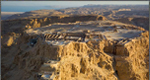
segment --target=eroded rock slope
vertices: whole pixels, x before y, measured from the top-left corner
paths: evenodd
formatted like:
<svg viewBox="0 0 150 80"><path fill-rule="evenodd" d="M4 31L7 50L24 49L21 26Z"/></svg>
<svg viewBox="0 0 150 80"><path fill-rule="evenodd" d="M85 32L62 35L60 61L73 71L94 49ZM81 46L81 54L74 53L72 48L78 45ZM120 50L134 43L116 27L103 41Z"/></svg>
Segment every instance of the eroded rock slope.
<svg viewBox="0 0 150 80"><path fill-rule="evenodd" d="M3 49L2 58L2 79L5 80L135 80L148 80L149 78L149 37L149 32L144 29L140 27L125 24L112 21L86 21L88 22L66 23L52 24L47 27L28 29L23 32L18 35L20 35L17 40L13 37L9 37L7 44L3 44L2 49ZM15 33L14 35L18 36Z"/></svg>

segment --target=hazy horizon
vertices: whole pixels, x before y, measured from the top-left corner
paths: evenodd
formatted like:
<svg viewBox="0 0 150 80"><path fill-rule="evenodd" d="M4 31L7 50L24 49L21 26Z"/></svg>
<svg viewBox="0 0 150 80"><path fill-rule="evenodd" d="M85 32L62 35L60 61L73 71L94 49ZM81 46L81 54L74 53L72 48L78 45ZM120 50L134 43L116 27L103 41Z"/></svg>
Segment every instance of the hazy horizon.
<svg viewBox="0 0 150 80"><path fill-rule="evenodd" d="M72 7L80 7L86 5L149 5L149 1L1 1L1 12L25 12L34 10L45 9L62 9Z"/></svg>

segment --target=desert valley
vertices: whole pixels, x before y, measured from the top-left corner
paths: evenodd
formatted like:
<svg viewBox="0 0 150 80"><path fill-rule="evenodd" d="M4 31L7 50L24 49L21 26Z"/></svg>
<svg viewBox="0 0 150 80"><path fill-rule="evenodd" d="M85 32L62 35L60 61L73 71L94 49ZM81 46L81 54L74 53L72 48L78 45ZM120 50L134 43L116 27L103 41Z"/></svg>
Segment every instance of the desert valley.
<svg viewBox="0 0 150 80"><path fill-rule="evenodd" d="M7 16L3 16L1 23L1 72L1 76L2 80L148 80L149 78L149 5L85 5L81 7L70 8L55 10L38 10L21 13L16 14Z"/></svg>

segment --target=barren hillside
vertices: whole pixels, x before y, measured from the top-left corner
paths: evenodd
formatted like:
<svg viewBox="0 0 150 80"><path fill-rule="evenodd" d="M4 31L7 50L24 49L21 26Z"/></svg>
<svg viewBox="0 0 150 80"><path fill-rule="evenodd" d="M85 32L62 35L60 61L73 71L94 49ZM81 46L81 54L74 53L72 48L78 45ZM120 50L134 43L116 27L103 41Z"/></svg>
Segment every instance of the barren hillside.
<svg viewBox="0 0 150 80"><path fill-rule="evenodd" d="M149 30L149 18L143 17L137 17L133 18L135 17L131 17L129 18L124 18L114 20L117 21L128 24L131 24L143 27L144 29Z"/></svg>
<svg viewBox="0 0 150 80"><path fill-rule="evenodd" d="M149 27L148 28L147 23L149 23L149 19L148 21L149 15L149 6L147 5L86 5L84 6L74 8L70 8L55 10L39 10L27 12L20 14L16 14L11 16L7 18L7 20L10 19L27 19L31 18L29 19L36 18L42 18L54 16L58 16L63 15L63 16L70 15L99 15L105 16L108 20L113 20L117 21L121 20L121 22L127 22L125 21L127 20L123 21L124 17L125 19L128 18L134 18L132 22L129 23L133 23L133 25L142 27L146 29L147 31Z"/></svg>
<svg viewBox="0 0 150 80"><path fill-rule="evenodd" d="M115 21L107 20L104 16L98 15L70 15L60 16L54 16L39 18L33 18L6 20L2 21L2 64L1 62L2 68L2 79L5 80L148 80L149 78L149 32L141 27L130 24L127 24Z"/></svg>

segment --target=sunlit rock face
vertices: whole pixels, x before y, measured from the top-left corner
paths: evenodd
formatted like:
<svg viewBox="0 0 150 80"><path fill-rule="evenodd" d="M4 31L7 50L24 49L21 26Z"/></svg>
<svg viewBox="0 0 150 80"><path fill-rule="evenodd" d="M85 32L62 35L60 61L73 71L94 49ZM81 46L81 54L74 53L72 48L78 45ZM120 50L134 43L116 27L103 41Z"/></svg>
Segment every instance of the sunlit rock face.
<svg viewBox="0 0 150 80"><path fill-rule="evenodd" d="M97 16L89 15L79 16L75 15L75 16L66 17L62 17L54 16L50 18L36 19L29 19L13 20L5 21L2 25L2 57L2 79L11 80L44 80L48 79L55 80L74 80L72 79L81 80L133 80L131 79L140 80L147 80L149 75L148 76L149 62L149 32L143 28L136 26L122 23L114 21L106 20L101 16ZM7 30L6 25L8 25L10 29Z"/></svg>

